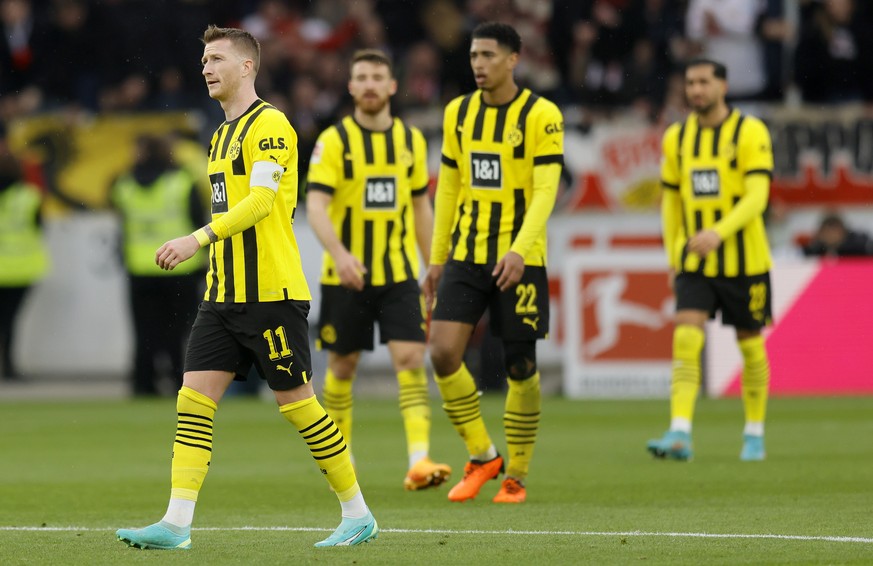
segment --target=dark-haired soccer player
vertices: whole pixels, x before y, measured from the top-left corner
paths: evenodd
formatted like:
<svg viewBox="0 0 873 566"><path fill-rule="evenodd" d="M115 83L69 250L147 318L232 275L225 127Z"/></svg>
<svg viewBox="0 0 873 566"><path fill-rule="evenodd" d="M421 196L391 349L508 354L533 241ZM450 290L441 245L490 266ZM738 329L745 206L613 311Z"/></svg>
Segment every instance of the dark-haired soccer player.
<svg viewBox="0 0 873 566"><path fill-rule="evenodd" d="M490 307L491 331L503 340L508 387L503 420L508 448L506 475L494 502L519 503L526 499L525 482L540 420L540 385L536 359L536 340L547 337L549 326L549 303L546 267L546 224L553 207L563 161L563 116L554 104L517 85L512 74L522 49L520 37L512 27L499 23L483 23L473 31L470 59L478 90L450 102L445 108L441 164L436 199L435 223L430 264L423 288L429 305L435 301L430 332L430 352L445 411L465 443L469 456L463 479L447 495L452 502L473 499L485 483L504 472L504 458L498 454L481 417L478 388L463 361L463 353L479 318Z"/></svg>
<svg viewBox="0 0 873 566"><path fill-rule="evenodd" d="M746 462L765 459L763 436L770 370L761 330L771 320L770 253L762 216L768 201L773 158L769 133L763 122L726 105L727 77L724 64L700 58L688 64L685 73L685 93L693 111L684 122L671 125L663 136L662 185L663 236L677 300L674 331L670 429L662 438L649 441L648 450L657 457L687 460L692 457L691 426L701 378L701 353L704 343L704 322L721 310L723 324L735 326L737 341L744 360L742 391L746 421L740 458Z"/></svg>
<svg viewBox="0 0 873 566"><path fill-rule="evenodd" d="M409 470L403 482L406 490L418 490L444 483L452 470L447 465L434 462L428 457L431 415L425 367L425 327L423 301L417 278L420 270L416 241L426 263L429 258L433 214L427 190L428 176L425 139L420 131L391 116L390 99L397 89L390 59L378 49L356 51L352 58L349 91L354 100L354 112L320 134L310 162L307 196L307 215L310 224L325 249L321 277L321 303L318 345L328 350L327 369L323 392L325 409L343 433L347 443L351 444L352 418L352 387L361 350L373 350L374 324L378 321L381 343L387 343L398 379L400 407L406 433Z"/></svg>
<svg viewBox="0 0 873 566"><path fill-rule="evenodd" d="M378 527L363 498L343 436L317 400L312 387L307 317L310 297L292 227L297 198L297 135L282 112L258 98L254 87L261 49L254 37L241 29L208 27L204 34L203 73L210 96L221 104L227 119L212 136L207 169L212 189L212 222L192 234L168 241L156 251L156 263L171 271L205 245L210 247L206 291L190 335L182 386L177 399L178 423L173 449L171 497L162 521L141 529L120 529L117 538L139 548L190 549L190 530L197 498L210 465L213 442L213 426L218 403L235 377L244 378L253 364L272 389L282 415L298 430L320 469L340 500L343 519L335 532L315 546L355 545L377 537Z"/></svg>

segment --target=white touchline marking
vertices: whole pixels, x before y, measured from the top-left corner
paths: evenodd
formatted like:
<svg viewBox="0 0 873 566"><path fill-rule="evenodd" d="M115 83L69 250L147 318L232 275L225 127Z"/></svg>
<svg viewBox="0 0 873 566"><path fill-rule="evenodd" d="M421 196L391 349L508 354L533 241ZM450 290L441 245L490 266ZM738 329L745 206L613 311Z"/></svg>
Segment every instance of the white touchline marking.
<svg viewBox="0 0 873 566"><path fill-rule="evenodd" d="M429 534L529 535L561 535L565 536L598 537L623 536L628 537L707 538L718 539L757 539L780 540L839 542L873 544L873 538L866 537L810 535L765 534L723 533L668 532L618 531L613 532L595 531L496 530L452 529L420 529L380 528L380 533ZM334 528L306 527L284 527L280 526L268 527L244 526L242 527L194 527L192 531L217 531L221 532L240 531L318 532L332 532ZM73 527L0 526L0 531L43 532L91 532L114 531L114 528Z"/></svg>

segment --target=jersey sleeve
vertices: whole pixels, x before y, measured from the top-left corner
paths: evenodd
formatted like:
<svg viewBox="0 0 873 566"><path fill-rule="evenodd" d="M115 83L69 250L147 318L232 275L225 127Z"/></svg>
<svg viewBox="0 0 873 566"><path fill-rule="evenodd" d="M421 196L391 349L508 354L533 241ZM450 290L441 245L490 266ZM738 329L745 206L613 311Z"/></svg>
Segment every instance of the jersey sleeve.
<svg viewBox="0 0 873 566"><path fill-rule="evenodd" d="M410 181L413 196L419 196L427 192L430 176L427 158L427 146L425 138L419 129L415 128L411 128L413 145L412 149L414 162L412 175Z"/></svg>
<svg viewBox="0 0 873 566"><path fill-rule="evenodd" d="M678 163L678 142L680 125L677 122L668 128L664 134L662 140L661 183L664 188L670 190L678 190L680 183L680 173Z"/></svg>
<svg viewBox="0 0 873 566"><path fill-rule="evenodd" d="M540 115L536 125L536 145L534 151L534 167L552 163L563 164L564 144L564 120L561 112L556 105L549 103Z"/></svg>
<svg viewBox="0 0 873 566"><path fill-rule="evenodd" d="M259 162L269 162L274 163L286 170L290 166L296 167L297 137L295 132L283 114L276 110L270 109L265 111L262 119L256 120L252 127L252 142L249 147L249 163L253 165Z"/></svg>
<svg viewBox="0 0 873 566"><path fill-rule="evenodd" d="M338 186L340 173L343 169L342 164L342 146L335 127L330 127L321 134L317 140L310 160L308 174L307 190L316 190L332 194Z"/></svg>
<svg viewBox="0 0 873 566"><path fill-rule="evenodd" d="M748 117L742 129L738 149L738 163L744 175L760 173L771 175L773 168L773 155L770 134L765 124L756 118Z"/></svg>
<svg viewBox="0 0 873 566"><path fill-rule="evenodd" d="M448 104L444 113L442 151L437 187L435 197L434 226L431 248L431 264L441 265L447 261L451 246L451 231L460 192L460 175L458 165L458 146L455 135L458 109L460 98Z"/></svg>

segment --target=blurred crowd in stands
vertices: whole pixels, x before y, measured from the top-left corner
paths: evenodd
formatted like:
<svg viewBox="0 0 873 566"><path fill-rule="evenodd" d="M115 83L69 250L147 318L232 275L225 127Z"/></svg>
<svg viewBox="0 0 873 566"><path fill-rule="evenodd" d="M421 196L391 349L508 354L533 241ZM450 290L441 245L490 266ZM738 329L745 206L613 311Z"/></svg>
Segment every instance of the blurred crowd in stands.
<svg viewBox="0 0 873 566"><path fill-rule="evenodd" d="M41 111L115 112L196 108L220 122L220 109L206 97L199 66L202 49L199 38L208 23L246 28L261 41L263 52L257 92L287 113L300 136L302 161L320 130L349 110L347 60L354 49L365 47L382 47L395 57L400 88L394 102L396 112L424 128L439 129L443 104L474 86L468 62L469 32L478 22L494 19L514 24L523 37L525 55L518 71L519 82L571 109L567 120L583 115L581 122L630 113L663 124L678 118L683 110L681 64L694 55L710 55L728 64L731 100L783 101L793 98L818 105L861 100L873 107L873 4L859 0L183 0L0 0L3 40L0 44L0 121Z"/></svg>

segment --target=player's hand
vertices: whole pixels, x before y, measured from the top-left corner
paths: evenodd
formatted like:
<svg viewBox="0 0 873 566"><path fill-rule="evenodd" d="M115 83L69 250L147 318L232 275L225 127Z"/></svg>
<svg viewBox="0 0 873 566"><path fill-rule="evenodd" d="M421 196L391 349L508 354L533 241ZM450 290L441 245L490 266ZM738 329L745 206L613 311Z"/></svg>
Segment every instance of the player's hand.
<svg viewBox="0 0 873 566"><path fill-rule="evenodd" d="M703 230L694 235L688 242L687 247L688 251L697 254L702 258L719 247L721 244L721 238L717 232L713 230Z"/></svg>
<svg viewBox="0 0 873 566"><path fill-rule="evenodd" d="M200 244L194 236L189 234L185 236L171 240L162 245L156 252L155 260L157 265L162 269L167 270L171 270L181 263L191 258L200 248Z"/></svg>
<svg viewBox="0 0 873 566"><path fill-rule="evenodd" d="M357 291L363 290L364 286L364 280L363 275L367 273L367 268L353 255L347 251L345 251L334 258L336 266L337 272L340 278L340 282L343 287Z"/></svg>
<svg viewBox="0 0 873 566"><path fill-rule="evenodd" d="M500 291L505 291L516 285L521 279L523 275L525 267L523 257L517 253L510 251L497 263L491 275L497 278L496 284Z"/></svg>
<svg viewBox="0 0 873 566"><path fill-rule="evenodd" d="M671 267L668 271L668 286L671 292L675 290L675 286L676 270L672 268Z"/></svg>
<svg viewBox="0 0 873 566"><path fill-rule="evenodd" d="M422 290L425 298L425 302L427 311L431 311L433 307L436 296L436 291L444 269L444 265L435 265L431 264L428 268L425 278L422 285Z"/></svg>

